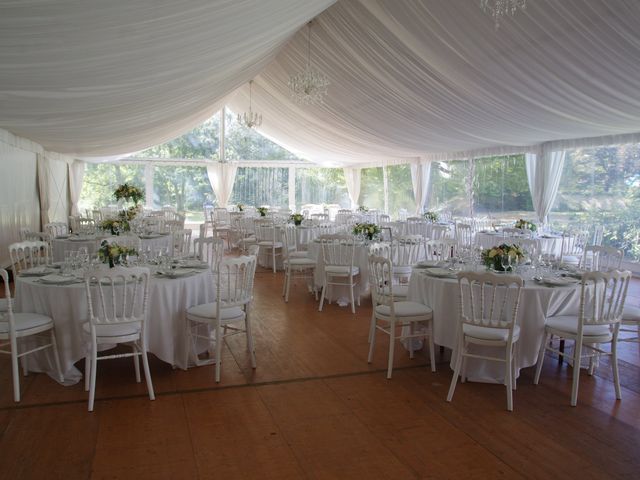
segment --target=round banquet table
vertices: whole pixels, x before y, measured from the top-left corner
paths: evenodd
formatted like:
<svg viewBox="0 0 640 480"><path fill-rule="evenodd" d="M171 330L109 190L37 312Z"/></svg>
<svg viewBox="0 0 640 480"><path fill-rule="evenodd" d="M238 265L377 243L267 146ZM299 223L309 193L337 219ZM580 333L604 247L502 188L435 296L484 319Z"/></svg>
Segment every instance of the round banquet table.
<svg viewBox="0 0 640 480"><path fill-rule="evenodd" d="M504 235L500 232L477 232L475 241L477 245L484 249L488 249L503 243L512 244L517 244L519 240L530 237L514 235ZM552 254L558 257L560 255L562 247L562 236L551 234L543 234L532 238L539 239L542 252Z"/></svg>
<svg viewBox="0 0 640 480"><path fill-rule="evenodd" d="M54 262L59 262L64 261L66 252L77 251L81 248L85 248L91 257L97 252L101 242L106 236L93 236L72 236L68 238L56 238L52 240L52 257ZM157 234L153 235L140 235L140 242L142 250L151 250L164 249L171 254L173 250L172 245L172 235L168 234Z"/></svg>
<svg viewBox="0 0 640 480"><path fill-rule="evenodd" d="M515 349L515 368L519 374L519 369L535 365L541 343L544 338L544 330L545 316L577 314L580 301L580 283L559 287L551 287L539 284L531 280L526 280L522 290L518 309L517 324L521 327L520 336ZM459 288L457 279L436 277L428 275L426 270L415 268L410 278L408 298L430 306L433 310L434 318L434 343L453 349L452 362L455 357L457 327L459 322ZM473 381L496 383L504 383L504 366L497 362L468 358L467 363L468 377ZM500 350L472 345L471 348L478 348L478 352L485 352L495 355Z"/></svg>
<svg viewBox="0 0 640 480"><path fill-rule="evenodd" d="M195 270L193 275L173 279L167 278L159 278L152 274L149 281L149 293L147 319L145 329L148 345L148 351L169 364L184 369L188 368L189 352L187 334L186 310L192 306L214 301L215 297L214 278L211 270ZM33 312L47 315L53 318L60 359L66 385L76 384L82 377L82 373L73 365L86 356L86 339L81 326L88 321L88 305L84 282L62 285L42 284L38 277L22 277L18 276L16 280L15 309L19 312ZM54 365L46 350L27 356L28 370L38 372L45 372L57 380Z"/></svg>

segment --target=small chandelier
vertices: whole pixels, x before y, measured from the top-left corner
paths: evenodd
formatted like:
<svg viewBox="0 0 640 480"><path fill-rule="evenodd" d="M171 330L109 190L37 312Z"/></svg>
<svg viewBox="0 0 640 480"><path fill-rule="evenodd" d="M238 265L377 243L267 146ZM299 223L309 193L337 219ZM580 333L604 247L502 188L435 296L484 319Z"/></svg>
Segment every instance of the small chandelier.
<svg viewBox="0 0 640 480"><path fill-rule="evenodd" d="M252 111L252 87L253 79L249 83L250 94L249 111L242 114L243 115L237 114L237 121L248 128L251 129L255 127L259 127L262 123L262 115Z"/></svg>
<svg viewBox="0 0 640 480"><path fill-rule="evenodd" d="M310 48L311 44L310 40L311 22L308 22L308 42L307 63L305 69L301 72L290 77L288 83L292 98L296 103L306 105L323 103L324 97L327 93L327 88L330 83L326 75L311 67L310 56Z"/></svg>
<svg viewBox="0 0 640 480"><path fill-rule="evenodd" d="M514 16L517 11L526 9L526 0L480 0L480 6L483 11L488 14L494 19L496 31L499 27L501 18L508 15Z"/></svg>

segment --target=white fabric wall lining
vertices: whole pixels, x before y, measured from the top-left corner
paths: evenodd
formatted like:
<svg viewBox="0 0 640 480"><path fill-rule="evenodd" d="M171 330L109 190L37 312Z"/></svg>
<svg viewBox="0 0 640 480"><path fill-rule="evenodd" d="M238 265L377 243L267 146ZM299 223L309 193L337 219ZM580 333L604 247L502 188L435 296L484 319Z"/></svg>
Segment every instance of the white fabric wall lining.
<svg viewBox="0 0 640 480"><path fill-rule="evenodd" d="M348 193L351 203L351 208L353 209L358 207L359 200L361 188L361 168L356 168L351 167L345 168L343 170Z"/></svg>
<svg viewBox="0 0 640 480"><path fill-rule="evenodd" d="M430 187L431 165L431 161L425 161L423 162L411 164L411 177L415 203L416 207L415 214L420 215L425 207L429 197Z"/></svg>
<svg viewBox="0 0 640 480"><path fill-rule="evenodd" d="M206 167L209 180L213 191L216 197L218 207L227 207L230 198L232 193L238 166L236 163L230 163L216 162L212 165ZM205 219L206 221L210 219Z"/></svg>
<svg viewBox="0 0 640 480"><path fill-rule="evenodd" d="M526 169L530 191L534 208L540 222L544 224L547 222L549 213L554 203L558 190L563 168L566 151L545 151L540 154L525 154Z"/></svg>

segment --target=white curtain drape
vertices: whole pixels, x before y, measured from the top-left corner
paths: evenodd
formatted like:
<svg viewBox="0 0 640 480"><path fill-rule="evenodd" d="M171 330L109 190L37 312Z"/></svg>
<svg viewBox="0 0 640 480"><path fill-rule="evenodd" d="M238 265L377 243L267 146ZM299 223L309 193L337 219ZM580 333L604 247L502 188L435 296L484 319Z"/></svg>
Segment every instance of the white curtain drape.
<svg viewBox="0 0 640 480"><path fill-rule="evenodd" d="M544 224L548 222L548 215L554 203L558 190L563 168L565 156L565 151L543 151L539 154L526 154L525 157L528 181L534 208L540 222Z"/></svg>
<svg viewBox="0 0 640 480"><path fill-rule="evenodd" d="M49 161L44 154L37 154L37 179L38 193L40 208L40 222L41 232L45 224L49 223L49 208L50 204L49 191Z"/></svg>
<svg viewBox="0 0 640 480"><path fill-rule="evenodd" d="M86 163L80 160L76 160L68 165L68 180L70 203L70 214L75 216L79 214L78 205L82 189Z"/></svg>
<svg viewBox="0 0 640 480"><path fill-rule="evenodd" d="M351 203L351 208L357 208L360 194L361 186L361 168L355 168L349 167L343 169L348 193Z"/></svg>
<svg viewBox="0 0 640 480"><path fill-rule="evenodd" d="M422 213L429 196L431 169L431 161L423 162L415 164L411 164L411 177L414 196L416 207L415 213L418 215Z"/></svg>
<svg viewBox="0 0 640 480"><path fill-rule="evenodd" d="M230 198L232 193L238 166L233 163L228 163L218 162L213 165L207 166L207 171L208 177L219 207L227 207Z"/></svg>

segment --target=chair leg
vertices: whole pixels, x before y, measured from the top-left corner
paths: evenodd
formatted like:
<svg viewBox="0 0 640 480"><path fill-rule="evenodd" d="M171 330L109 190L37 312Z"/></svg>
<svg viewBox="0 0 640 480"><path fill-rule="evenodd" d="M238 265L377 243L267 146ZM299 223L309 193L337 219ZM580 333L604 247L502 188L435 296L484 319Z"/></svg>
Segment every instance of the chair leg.
<svg viewBox="0 0 640 480"><path fill-rule="evenodd" d="M388 363L387 375L387 379L392 379L392 374L394 357L395 347L395 331L396 327L394 321L390 321L390 331Z"/></svg>
<svg viewBox="0 0 640 480"><path fill-rule="evenodd" d="M409 328L410 330L410 337L412 337L408 339L409 341L409 349L410 359L414 359L414 353L413 342L414 338L413 337L415 329L415 322L410 322Z"/></svg>
<svg viewBox="0 0 640 480"><path fill-rule="evenodd" d="M370 344L368 356L368 360L367 360L369 364L372 362L374 349L375 348L376 332L375 333L377 321L375 317L375 312L372 316L370 328L370 335L369 333L370 340Z"/></svg>
<svg viewBox="0 0 640 480"><path fill-rule="evenodd" d="M286 268L285 273L285 285L286 289L285 298L285 302L287 303L289 298L290 288L292 279L293 271L290 266L289 268L284 267Z"/></svg>
<svg viewBox="0 0 640 480"><path fill-rule="evenodd" d="M144 374L150 400L155 400L155 394L152 382L148 360L146 345L142 342L145 342L141 339L142 346L140 350L141 352L143 367Z"/></svg>
<svg viewBox="0 0 640 480"><path fill-rule="evenodd" d="M287 276L288 270L286 264L285 266L285 274L283 286L282 292L281 296L285 297L285 301L286 303L286 298L285 296L287 283Z"/></svg>
<svg viewBox="0 0 640 480"><path fill-rule="evenodd" d="M14 336L11 340L11 359L12 367L13 389L14 399L15 403L20 402L20 374L18 362L17 342Z"/></svg>
<svg viewBox="0 0 640 480"><path fill-rule="evenodd" d="M319 311L322 311L324 301L326 292L327 290L327 281L326 276L324 276L323 281L322 291L320 301L319 307Z"/></svg>
<svg viewBox="0 0 640 480"><path fill-rule="evenodd" d="M512 380L512 363L511 348L507 347L505 362L505 379L507 395L507 411L513 411L513 403Z"/></svg>
<svg viewBox="0 0 640 480"><path fill-rule="evenodd" d="M136 380L137 383L141 383L140 369L139 362L139 355L137 355L137 347L134 343L132 346L132 350L134 354L134 356L132 357L134 365L135 374Z"/></svg>
<svg viewBox="0 0 640 480"><path fill-rule="evenodd" d="M582 347L582 341L576 340L574 345L573 368L572 386L571 399L571 406L577 406L577 401L579 382L580 370Z"/></svg>
<svg viewBox="0 0 640 480"><path fill-rule="evenodd" d="M516 354L517 344L512 345L512 351L511 355L512 361L511 360L512 369L511 367L512 381L512 390L516 391L517 387L516 368Z"/></svg>
<svg viewBox="0 0 640 480"><path fill-rule="evenodd" d="M466 376L467 369L467 365L468 361L466 356L462 356L461 375L461 383L465 383L467 379L467 374ZM466 343L464 347L466 351L467 346Z"/></svg>
<svg viewBox="0 0 640 480"><path fill-rule="evenodd" d="M90 379L89 397L89 401L88 410L92 412L94 408L95 394L95 389L97 369L97 345L92 341L91 356Z"/></svg>
<svg viewBox="0 0 640 480"><path fill-rule="evenodd" d="M538 355L536 370L534 378L534 384L538 384L545 356L546 346L550 340L551 334L547 333L541 345Z"/></svg>
<svg viewBox="0 0 640 480"><path fill-rule="evenodd" d="M252 336L251 324L249 312L247 312L245 319L245 329L247 340L247 347L249 351L250 355L252 368L254 369L256 368L256 364L255 349Z"/></svg>
<svg viewBox="0 0 640 480"><path fill-rule="evenodd" d="M611 344L611 354L612 352L611 360L613 373L616 398L621 401L621 391L619 378L619 374L617 354L617 331L615 332L613 340Z"/></svg>
<svg viewBox="0 0 640 480"><path fill-rule="evenodd" d="M372 314L371 316L369 332L368 339L368 343L370 344L372 340L372 338L375 334L375 305L374 305L372 310Z"/></svg>
<svg viewBox="0 0 640 480"><path fill-rule="evenodd" d="M462 363L463 345L462 341L459 341L457 350L455 363L454 370L450 386L446 400L447 402L451 402L456 386Z"/></svg>
<svg viewBox="0 0 640 480"><path fill-rule="evenodd" d="M355 313L354 292L354 290L353 277L351 277L350 284L350 292L351 310L354 315Z"/></svg>
<svg viewBox="0 0 640 480"><path fill-rule="evenodd" d="M433 331L433 325L432 320L429 324L428 332L429 338L429 350L430 356L431 370L432 372L436 372L435 352L435 347Z"/></svg>
<svg viewBox="0 0 640 480"><path fill-rule="evenodd" d="M22 356L21 358L20 356L20 361L23 372L23 376L28 376L28 369L27 362L27 358L26 356Z"/></svg>
<svg viewBox="0 0 640 480"><path fill-rule="evenodd" d="M276 262L275 245L272 249L272 259L273 273L276 273Z"/></svg>
<svg viewBox="0 0 640 480"><path fill-rule="evenodd" d="M218 323L216 326L216 334L215 357L216 364L215 375L215 379L216 383L220 383L221 369L221 359L222 345L224 341L224 337L221 334L220 324Z"/></svg>

